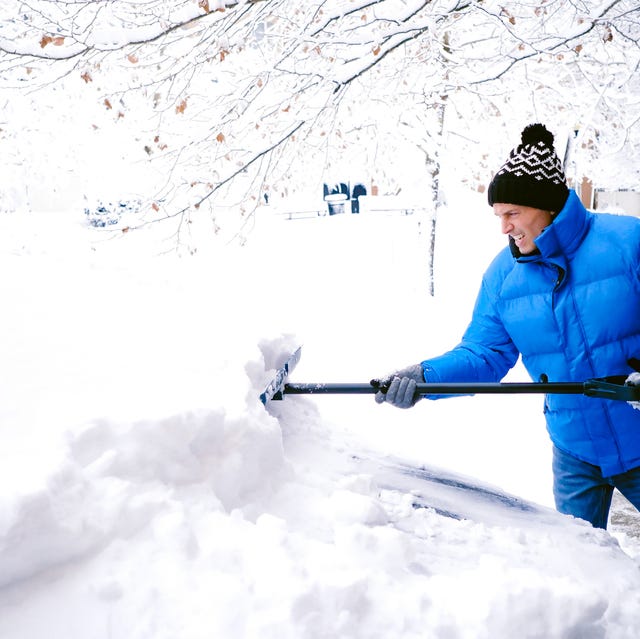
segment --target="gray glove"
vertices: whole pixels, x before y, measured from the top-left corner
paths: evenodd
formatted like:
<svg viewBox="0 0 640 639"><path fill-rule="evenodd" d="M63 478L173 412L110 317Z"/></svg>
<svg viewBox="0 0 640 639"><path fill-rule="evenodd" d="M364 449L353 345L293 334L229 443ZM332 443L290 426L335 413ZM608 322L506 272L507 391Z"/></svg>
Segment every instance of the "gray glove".
<svg viewBox="0 0 640 639"><path fill-rule="evenodd" d="M375 401L380 404L385 402L404 409L412 407L422 397L416 394L416 387L418 383L425 383L422 366L419 363L397 371L377 382L381 386L388 387L386 393L382 391L378 391L375 396Z"/></svg>
<svg viewBox="0 0 640 639"><path fill-rule="evenodd" d="M629 375L625 382L625 385L630 386L640 386L640 372L634 372ZM640 410L640 401L630 401L626 402L635 409Z"/></svg>

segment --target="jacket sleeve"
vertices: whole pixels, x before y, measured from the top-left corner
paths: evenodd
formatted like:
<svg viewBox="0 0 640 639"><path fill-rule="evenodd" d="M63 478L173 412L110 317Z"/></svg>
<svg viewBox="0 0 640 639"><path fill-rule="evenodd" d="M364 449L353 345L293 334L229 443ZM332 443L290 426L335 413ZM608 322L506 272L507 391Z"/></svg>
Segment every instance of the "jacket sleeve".
<svg viewBox="0 0 640 639"><path fill-rule="evenodd" d="M486 278L484 278L476 300L471 321L458 345L443 355L423 361L422 365L425 381L435 383L458 382L496 382L501 380L517 361L519 353L506 331L492 301L496 297L487 289ZM444 396L428 396L433 400Z"/></svg>

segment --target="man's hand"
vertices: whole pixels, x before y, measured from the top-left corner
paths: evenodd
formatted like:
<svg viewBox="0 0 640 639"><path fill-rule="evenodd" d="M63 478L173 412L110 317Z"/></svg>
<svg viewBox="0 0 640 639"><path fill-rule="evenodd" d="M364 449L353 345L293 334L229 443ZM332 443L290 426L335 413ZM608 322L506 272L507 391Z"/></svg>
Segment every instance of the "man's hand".
<svg viewBox="0 0 640 639"><path fill-rule="evenodd" d="M380 404L385 402L404 409L411 407L422 398L416 394L416 387L418 383L424 383L424 377L421 364L417 364L397 371L391 375L387 376L378 382L381 387L387 388L386 393L382 390L378 391L375 396L375 401Z"/></svg>
<svg viewBox="0 0 640 639"><path fill-rule="evenodd" d="M625 385L632 386L640 386L640 372L634 372L629 375L625 382ZM626 402L635 409L640 410L640 401L630 401Z"/></svg>

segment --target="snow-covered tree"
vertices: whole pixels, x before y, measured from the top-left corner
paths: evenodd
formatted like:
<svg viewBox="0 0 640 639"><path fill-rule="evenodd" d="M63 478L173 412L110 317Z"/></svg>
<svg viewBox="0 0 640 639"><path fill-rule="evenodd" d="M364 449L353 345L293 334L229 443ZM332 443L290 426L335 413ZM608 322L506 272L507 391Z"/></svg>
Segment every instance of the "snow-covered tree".
<svg viewBox="0 0 640 639"><path fill-rule="evenodd" d="M570 170L578 180L585 174L600 183L628 186L639 183L640 9L633 0L504 2L480 0L112 0L6 0L0 9L0 80L5 89L38 100L55 90L59 99L93 101L102 112L99 120L85 134L127 135L127 159L151 166L157 179L149 193L151 220L171 218L183 223L206 212L217 227L226 224L225 210L241 211L247 219L267 192L272 202L295 191L317 193L328 175L354 175L376 183L384 193L421 189L424 201L437 203L438 189L431 186L440 173L439 152L443 147L460 149L456 178L481 190L505 153L516 141L521 127L533 119L549 123L562 150L571 140ZM2 128L11 131L10 117Z"/></svg>

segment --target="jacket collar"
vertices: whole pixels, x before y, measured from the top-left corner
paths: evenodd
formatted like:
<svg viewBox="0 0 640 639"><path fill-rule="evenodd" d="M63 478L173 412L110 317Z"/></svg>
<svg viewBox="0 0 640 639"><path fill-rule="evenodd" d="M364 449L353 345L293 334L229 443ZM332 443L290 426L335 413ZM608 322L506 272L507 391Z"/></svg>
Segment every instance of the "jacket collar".
<svg viewBox="0 0 640 639"><path fill-rule="evenodd" d="M516 259L520 262L525 262L542 260L558 264L565 268L567 259L571 258L580 245L588 229L589 221L588 212L581 202L574 190L570 190L567 200L563 208L554 218L552 223L544 229L535 241L538 250L533 253L524 256L516 254Z"/></svg>

